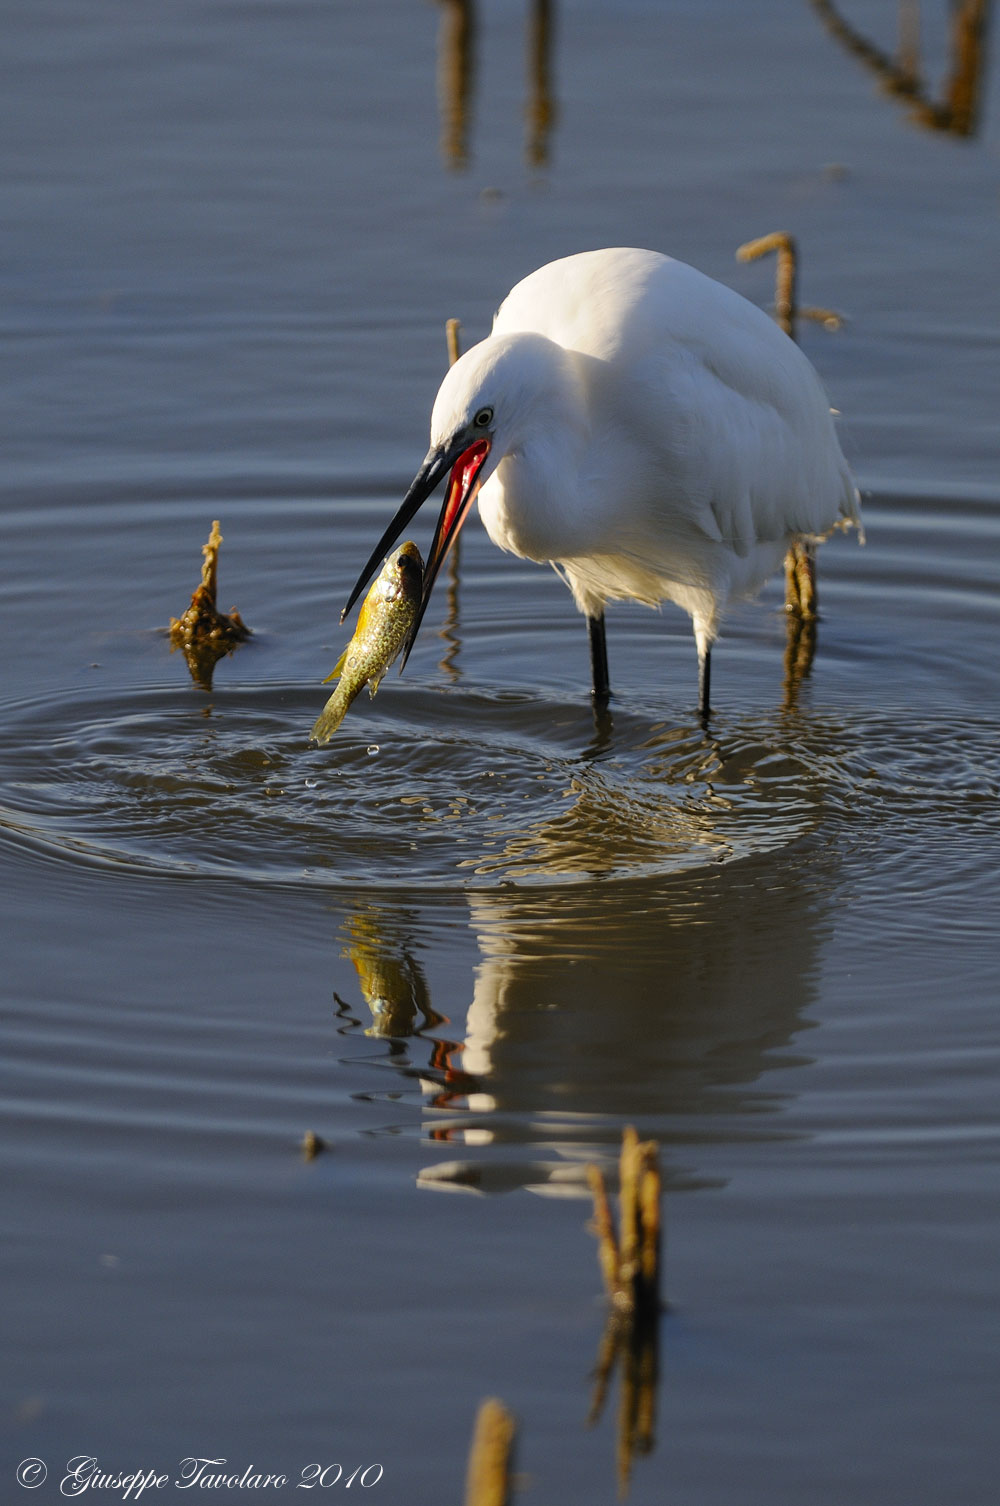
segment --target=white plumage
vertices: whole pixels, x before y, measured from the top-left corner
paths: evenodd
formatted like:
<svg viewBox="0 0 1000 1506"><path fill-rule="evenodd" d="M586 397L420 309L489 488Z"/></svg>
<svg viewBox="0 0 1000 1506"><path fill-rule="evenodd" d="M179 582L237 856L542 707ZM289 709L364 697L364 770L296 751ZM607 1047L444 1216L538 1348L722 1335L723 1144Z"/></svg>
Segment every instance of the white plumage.
<svg viewBox="0 0 1000 1506"><path fill-rule="evenodd" d="M731 290L682 263L648 250L610 249L577 254L542 267L517 285L502 304L489 337L468 351L447 373L433 407L429 455L397 518L399 529L450 466L452 479L428 564L425 604L435 573L477 492L484 527L500 548L557 567L591 624L597 694L605 604L611 600L674 601L691 615L702 669L728 602L758 591L794 541L824 538L837 525L860 524L857 490L839 446L826 397L810 361L767 315ZM701 708L707 712L707 672Z"/></svg>

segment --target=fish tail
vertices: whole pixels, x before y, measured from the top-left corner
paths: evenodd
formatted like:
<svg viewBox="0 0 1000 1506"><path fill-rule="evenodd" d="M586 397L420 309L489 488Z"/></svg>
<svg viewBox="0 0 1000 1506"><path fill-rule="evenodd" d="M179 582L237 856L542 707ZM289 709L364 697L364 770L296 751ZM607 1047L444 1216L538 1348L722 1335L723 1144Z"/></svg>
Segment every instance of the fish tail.
<svg viewBox="0 0 1000 1506"><path fill-rule="evenodd" d="M341 724L354 697L348 694L342 680L329 699L313 727L310 736L311 741L321 744L326 743Z"/></svg>

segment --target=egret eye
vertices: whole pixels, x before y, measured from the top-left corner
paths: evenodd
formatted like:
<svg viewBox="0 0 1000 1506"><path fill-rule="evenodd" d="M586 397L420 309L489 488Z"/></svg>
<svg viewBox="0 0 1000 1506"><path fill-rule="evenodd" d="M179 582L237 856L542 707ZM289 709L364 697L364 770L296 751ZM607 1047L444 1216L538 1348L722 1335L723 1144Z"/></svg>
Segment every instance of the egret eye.
<svg viewBox="0 0 1000 1506"><path fill-rule="evenodd" d="M485 428L493 421L493 409L490 407L484 407L475 414L474 423L475 426Z"/></svg>

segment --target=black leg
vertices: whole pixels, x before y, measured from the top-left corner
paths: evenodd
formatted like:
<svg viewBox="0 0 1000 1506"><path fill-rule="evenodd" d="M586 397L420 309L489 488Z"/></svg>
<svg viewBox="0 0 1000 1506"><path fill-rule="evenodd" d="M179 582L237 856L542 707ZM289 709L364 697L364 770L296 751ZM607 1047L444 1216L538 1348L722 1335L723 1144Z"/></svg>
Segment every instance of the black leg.
<svg viewBox="0 0 1000 1506"><path fill-rule="evenodd" d="M706 647L703 653L699 654L699 714L702 721L707 722L710 712L711 647Z"/></svg>
<svg viewBox="0 0 1000 1506"><path fill-rule="evenodd" d="M600 616L587 616L590 645L594 701L599 704L606 704L610 696L610 689L604 617L602 612Z"/></svg>

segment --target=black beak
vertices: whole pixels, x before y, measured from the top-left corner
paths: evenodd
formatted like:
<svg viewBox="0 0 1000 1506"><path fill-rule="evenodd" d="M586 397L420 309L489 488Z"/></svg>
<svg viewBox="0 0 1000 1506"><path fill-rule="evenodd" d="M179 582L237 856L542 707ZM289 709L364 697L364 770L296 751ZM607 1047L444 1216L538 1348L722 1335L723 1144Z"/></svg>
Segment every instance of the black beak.
<svg viewBox="0 0 1000 1506"><path fill-rule="evenodd" d="M404 640L400 661L399 674L404 669L428 605L436 577L458 534L478 491L478 477L491 450L491 438L484 436L470 444L466 441L460 446L452 468L451 478L424 568L422 596L415 618Z"/></svg>
<svg viewBox="0 0 1000 1506"><path fill-rule="evenodd" d="M456 439L448 449L436 448L429 451L397 512L375 547L355 585L339 619L344 620L389 550L421 506L468 447L468 439ZM425 585L425 594L417 621L423 614L428 593Z"/></svg>

